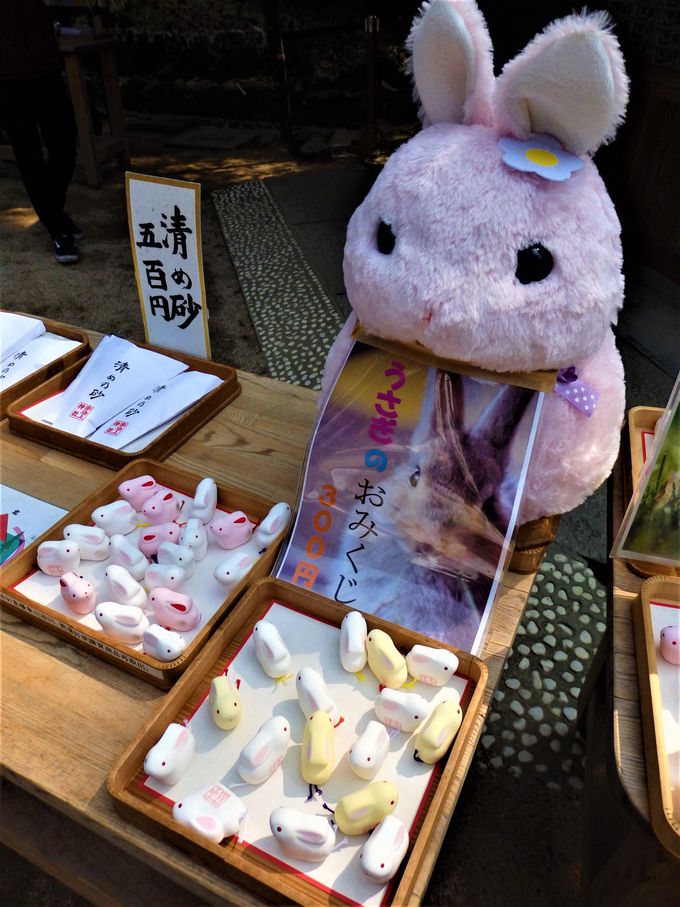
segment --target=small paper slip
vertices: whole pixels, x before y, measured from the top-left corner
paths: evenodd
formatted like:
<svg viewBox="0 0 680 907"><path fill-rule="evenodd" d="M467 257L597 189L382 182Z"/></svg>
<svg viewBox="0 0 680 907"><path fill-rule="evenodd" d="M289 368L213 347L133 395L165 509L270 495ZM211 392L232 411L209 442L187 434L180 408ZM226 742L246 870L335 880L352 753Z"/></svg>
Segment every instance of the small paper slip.
<svg viewBox="0 0 680 907"><path fill-rule="evenodd" d="M42 321L38 319L3 311L0 314L0 360L3 361L27 345L32 340L44 333L46 329Z"/></svg>
<svg viewBox="0 0 680 907"><path fill-rule="evenodd" d="M107 422L145 393L149 393L189 367L185 363L159 353L139 347L129 341L110 335L100 343L84 367L62 396L54 424L61 429L80 437L88 437L101 425Z"/></svg>
<svg viewBox="0 0 680 907"><path fill-rule="evenodd" d="M220 378L210 374L192 371L186 371L176 376L164 384L155 388L119 413L91 435L89 440L117 449L122 449L141 436L172 419L215 388L222 382Z"/></svg>
<svg viewBox="0 0 680 907"><path fill-rule="evenodd" d="M6 390L24 378L50 363L60 358L73 349L79 346L80 341L62 337L48 332L33 340L24 347L0 363L0 391Z"/></svg>

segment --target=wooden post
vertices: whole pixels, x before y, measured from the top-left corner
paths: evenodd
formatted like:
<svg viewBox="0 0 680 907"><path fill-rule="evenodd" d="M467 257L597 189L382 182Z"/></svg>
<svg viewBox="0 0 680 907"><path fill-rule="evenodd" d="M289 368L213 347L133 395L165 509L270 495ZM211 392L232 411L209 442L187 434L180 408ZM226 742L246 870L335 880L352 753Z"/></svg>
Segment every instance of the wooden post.
<svg viewBox="0 0 680 907"><path fill-rule="evenodd" d="M378 16L370 15L365 18L364 24L366 35L367 65L367 122L358 140L357 147L362 154L370 155L380 150L382 143L382 138L377 123L378 67L377 63L378 49L378 36L380 28L380 21Z"/></svg>
<svg viewBox="0 0 680 907"><path fill-rule="evenodd" d="M85 171L86 181L89 186L96 188L101 187L101 174L98 160L96 143L87 92L84 71L80 57L77 52L73 53L66 50L64 54L64 61L71 99L78 132L79 154Z"/></svg>

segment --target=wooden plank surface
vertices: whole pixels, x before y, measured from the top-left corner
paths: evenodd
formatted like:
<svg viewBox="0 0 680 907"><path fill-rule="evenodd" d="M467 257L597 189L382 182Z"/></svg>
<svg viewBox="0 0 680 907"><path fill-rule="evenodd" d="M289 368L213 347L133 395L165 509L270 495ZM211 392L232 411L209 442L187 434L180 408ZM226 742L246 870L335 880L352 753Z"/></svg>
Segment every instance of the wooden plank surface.
<svg viewBox="0 0 680 907"><path fill-rule="evenodd" d="M2 770L12 782L176 882L212 902L217 898L241 904L257 902L240 888L173 847L146 834L116 814L104 783L111 766L159 705L164 694L152 686L14 616L1 611L2 709L0 732ZM170 463L275 499L294 500L301 465L315 413L315 392L241 372L242 394L168 459ZM3 481L65 508L72 507L111 476L112 472L10 434L5 421L0 424ZM446 808L453 809L473 756L491 698L522 613L534 577L507 574L500 588L481 655L489 670L489 685L474 729L467 744ZM437 845L431 852L422 891L436 860Z"/></svg>

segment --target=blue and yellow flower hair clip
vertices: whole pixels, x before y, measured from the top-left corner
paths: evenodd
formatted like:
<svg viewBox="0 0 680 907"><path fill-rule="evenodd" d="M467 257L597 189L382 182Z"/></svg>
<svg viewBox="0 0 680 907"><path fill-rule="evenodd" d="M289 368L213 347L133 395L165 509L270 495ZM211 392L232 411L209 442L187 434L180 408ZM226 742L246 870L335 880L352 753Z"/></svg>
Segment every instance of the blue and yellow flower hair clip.
<svg viewBox="0 0 680 907"><path fill-rule="evenodd" d="M532 135L523 140L507 137L499 138L498 143L503 152L502 161L514 170L533 173L549 181L566 181L572 174L581 170L584 164L582 159L565 151L555 137L547 135Z"/></svg>

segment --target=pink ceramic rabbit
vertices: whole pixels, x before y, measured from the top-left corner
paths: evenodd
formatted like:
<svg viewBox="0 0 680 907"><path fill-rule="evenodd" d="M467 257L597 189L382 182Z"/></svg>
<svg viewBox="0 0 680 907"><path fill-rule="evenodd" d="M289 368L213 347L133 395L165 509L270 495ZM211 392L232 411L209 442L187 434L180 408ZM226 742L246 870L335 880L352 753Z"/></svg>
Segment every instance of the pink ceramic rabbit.
<svg viewBox="0 0 680 907"><path fill-rule="evenodd" d="M137 512L141 512L144 503L152 496L157 493L158 487L156 480L150 475L143 475L143 476L127 480L118 486L118 491L121 497L129 503Z"/></svg>
<svg viewBox="0 0 680 907"><path fill-rule="evenodd" d="M411 66L424 129L394 154L349 223L344 260L345 283L354 312L331 350L322 384L327 388L344 360L357 318L366 331L388 339L421 345L439 356L499 372L557 369L560 375L555 391L546 398L526 484L520 522L573 509L605 480L617 455L624 404L623 371L611 328L623 299L619 221L590 155L614 134L623 117L627 100L627 79L619 47L602 14L571 16L548 27L494 79L491 42L482 16L473 0L432 0L415 20L409 40Z"/></svg>
<svg viewBox="0 0 680 907"><path fill-rule="evenodd" d="M167 542L177 544L180 536L180 526L173 522L167 522L158 524L141 530L138 542L139 549L146 558L151 557L157 554L160 546Z"/></svg>
<svg viewBox="0 0 680 907"><path fill-rule="evenodd" d="M159 491L147 499L144 503L142 509L143 514L151 525L157 525L174 521L177 517L181 508L181 503L174 493L165 489L164 491Z"/></svg>

